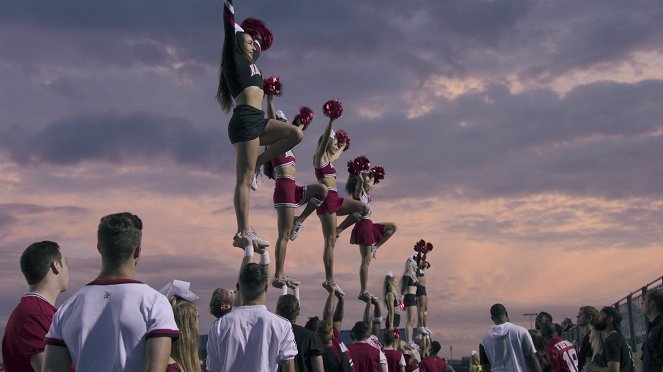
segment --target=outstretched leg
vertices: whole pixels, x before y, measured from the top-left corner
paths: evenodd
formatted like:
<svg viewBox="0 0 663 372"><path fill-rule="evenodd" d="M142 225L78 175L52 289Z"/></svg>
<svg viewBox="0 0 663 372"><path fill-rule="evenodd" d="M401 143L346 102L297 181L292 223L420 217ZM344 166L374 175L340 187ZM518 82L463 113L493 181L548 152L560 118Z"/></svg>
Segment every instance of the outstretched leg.
<svg viewBox="0 0 663 372"><path fill-rule="evenodd" d="M361 217L366 215L370 212L370 208L367 204L360 201L348 198L344 198L341 208L335 213L339 216L343 216L347 215L348 217L343 220L341 224L337 227L336 231L336 235L340 235L341 232L351 226L355 223L361 219Z"/></svg>
<svg viewBox="0 0 663 372"><path fill-rule="evenodd" d="M323 261L325 272L325 279L329 284L334 282L333 270L334 258L334 249L336 241L336 214L330 214L326 213L318 216L320 218L324 240Z"/></svg>
<svg viewBox="0 0 663 372"><path fill-rule="evenodd" d="M287 250L287 246L292 225L291 224L294 214L294 208L277 207L277 214L278 236L275 250L276 258L275 271L274 275L275 279L272 283L276 288L281 288L286 283L279 282L277 279L284 275L283 273Z"/></svg>
<svg viewBox="0 0 663 372"><path fill-rule="evenodd" d="M303 133L301 129L291 124L279 121L274 119L270 119L267 124L262 134L260 135L259 140L260 145L267 146L264 151L256 158L255 166L260 166L270 160L281 154L282 154L291 149L303 139Z"/></svg>
<svg viewBox="0 0 663 372"><path fill-rule="evenodd" d="M255 139L250 141L240 142L234 144L236 156L236 181L233 200L237 224L237 232L244 234L250 231L249 215L250 197L250 186L255 170L255 164L258 156L259 144L259 140ZM239 241L235 240L235 244L243 248L252 243L248 238L242 235Z"/></svg>
<svg viewBox="0 0 663 372"><path fill-rule="evenodd" d="M306 197L304 201L307 205L300 215L295 217L292 221L292 228L290 236L290 240L295 240L300 229L303 223L316 208L320 206L327 196L328 190L326 186L322 184L312 184L306 186Z"/></svg>
<svg viewBox="0 0 663 372"><path fill-rule="evenodd" d="M359 245L361 257L361 263L359 272L360 282L360 300L363 294L367 293L367 286L369 267L370 262L372 257L371 250L370 246L363 245ZM370 295L368 299L370 302Z"/></svg>
<svg viewBox="0 0 663 372"><path fill-rule="evenodd" d="M384 225L384 232L380 240L376 243L376 247L378 247L378 248L391 238L392 235L396 232L397 228L396 224L389 222L385 222L387 223L379 223Z"/></svg>

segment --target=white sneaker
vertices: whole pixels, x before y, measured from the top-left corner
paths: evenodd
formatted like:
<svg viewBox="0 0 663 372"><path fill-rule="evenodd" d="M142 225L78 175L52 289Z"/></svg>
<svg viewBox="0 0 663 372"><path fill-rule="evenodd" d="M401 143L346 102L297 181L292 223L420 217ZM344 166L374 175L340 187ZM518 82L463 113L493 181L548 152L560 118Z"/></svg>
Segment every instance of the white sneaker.
<svg viewBox="0 0 663 372"><path fill-rule="evenodd" d="M358 295L358 299L361 301L366 302L370 301L374 296L368 292L366 291L367 292L362 292Z"/></svg>
<svg viewBox="0 0 663 372"><path fill-rule="evenodd" d="M372 260L374 260L376 259L376 255L379 247L374 244L373 243L370 247L371 250Z"/></svg>
<svg viewBox="0 0 663 372"><path fill-rule="evenodd" d="M292 289L298 288L298 287L301 283L300 281L291 277L287 276L286 275L283 279L284 282L286 286Z"/></svg>
<svg viewBox="0 0 663 372"><path fill-rule="evenodd" d="M253 191L257 191L258 186L257 183L258 172L257 171L254 175L254 176L251 183L250 188Z"/></svg>
<svg viewBox="0 0 663 372"><path fill-rule="evenodd" d="M295 217L293 221L293 224L292 229L290 233L289 239L293 242L296 238L298 233L302 226L302 222L299 221L298 217Z"/></svg>
<svg viewBox="0 0 663 372"><path fill-rule="evenodd" d="M427 329L426 327L419 327L418 330L419 334L424 335L430 335L430 333Z"/></svg>
<svg viewBox="0 0 663 372"><path fill-rule="evenodd" d="M252 227L251 230L245 233L247 237L248 238L256 245L260 247L268 247L270 244L267 240L260 238Z"/></svg>
<svg viewBox="0 0 663 372"><path fill-rule="evenodd" d="M334 290L338 295L342 297L345 296L345 292L341 289L341 287L335 282L326 281L322 283L322 286L329 291Z"/></svg>

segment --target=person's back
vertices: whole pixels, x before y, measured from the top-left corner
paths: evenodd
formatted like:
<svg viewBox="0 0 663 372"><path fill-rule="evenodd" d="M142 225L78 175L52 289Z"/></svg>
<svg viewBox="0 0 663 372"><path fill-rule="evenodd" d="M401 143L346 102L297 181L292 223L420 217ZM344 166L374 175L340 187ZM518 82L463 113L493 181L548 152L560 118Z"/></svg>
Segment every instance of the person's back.
<svg viewBox="0 0 663 372"><path fill-rule="evenodd" d="M405 367L405 359L403 355L400 351L393 349L385 348L383 351L387 360L387 368L389 372L395 371L396 372L401 371L401 367Z"/></svg>
<svg viewBox="0 0 663 372"><path fill-rule="evenodd" d="M56 311L55 302L59 294L68 288L69 274L66 258L61 255L58 243L47 241L32 244L25 249L20 259L21 270L24 275L29 287L29 292L22 297L19 303L8 318L2 342L2 353L5 370L9 372L20 371L20 372L33 370L40 371L43 363L45 346L44 339L51 324L52 318Z"/></svg>
<svg viewBox="0 0 663 372"><path fill-rule="evenodd" d="M179 334L170 304L164 295L135 279L137 263L141 255L142 221L136 216L129 213L119 213L103 217L99 223L97 248L102 258L102 269L97 279L82 288L61 306L53 318L52 324L46 337L46 358L44 371L66 371L72 362L77 371L115 371L166 370L173 337L177 338Z"/></svg>
<svg viewBox="0 0 663 372"><path fill-rule="evenodd" d="M545 348L550 359L553 372L578 372L578 357L576 348L570 341L566 340L560 336L556 327L550 323L545 323L541 325L541 333L546 342Z"/></svg>
<svg viewBox="0 0 663 372"><path fill-rule="evenodd" d="M447 368L447 363L445 359L441 358L436 355L432 355L422 359L422 360L419 364L419 368L420 372L445 372Z"/></svg>
<svg viewBox="0 0 663 372"><path fill-rule="evenodd" d="M481 349L487 356L490 361L491 371L510 371L527 372L527 361L523 349L523 339L530 340L530 336L525 328L508 322L492 326L488 333L483 338L481 344Z"/></svg>
<svg viewBox="0 0 663 372"><path fill-rule="evenodd" d="M359 320L353 327L351 332L354 342L348 346L349 351L351 355L353 364L353 371L359 372L370 371L387 371L387 361L384 353L379 349L373 346L368 340L370 333L370 329L367 323Z"/></svg>

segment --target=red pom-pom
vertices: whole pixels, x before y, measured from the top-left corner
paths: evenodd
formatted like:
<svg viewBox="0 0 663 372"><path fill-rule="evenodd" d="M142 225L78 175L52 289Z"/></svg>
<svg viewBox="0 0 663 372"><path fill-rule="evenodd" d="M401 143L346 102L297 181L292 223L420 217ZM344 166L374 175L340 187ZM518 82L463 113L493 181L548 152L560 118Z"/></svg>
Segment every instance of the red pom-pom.
<svg viewBox="0 0 663 372"><path fill-rule="evenodd" d="M383 167L381 166L376 166L371 169L371 173L373 174L374 182L375 184L379 183L380 180L384 179L385 173L385 171Z"/></svg>
<svg viewBox="0 0 663 372"><path fill-rule="evenodd" d="M414 251L419 253L423 253L424 250L427 243L422 239L415 243L414 247Z"/></svg>
<svg viewBox="0 0 663 372"><path fill-rule="evenodd" d="M273 76L272 76L263 80L263 89L266 94L275 95L277 96L281 94L281 83L279 77Z"/></svg>
<svg viewBox="0 0 663 372"><path fill-rule="evenodd" d="M433 244L429 242L426 245L426 252L429 252L433 250Z"/></svg>
<svg viewBox="0 0 663 372"><path fill-rule="evenodd" d="M347 162L348 168L348 173L353 175L357 175L363 171L367 171L370 167L370 161L365 155L361 155L353 160Z"/></svg>
<svg viewBox="0 0 663 372"><path fill-rule="evenodd" d="M315 115L315 114L311 108L304 106L305 107L301 107L299 112L295 117L293 120L293 124L299 124L303 125L303 129L301 130L306 130L306 129L312 121Z"/></svg>
<svg viewBox="0 0 663 372"><path fill-rule="evenodd" d="M327 101L323 106L323 110L324 114L332 119L336 119L342 116L343 108L342 104L336 99L334 99Z"/></svg>
<svg viewBox="0 0 663 372"><path fill-rule="evenodd" d="M343 150L343 151L347 151L349 149L350 145L350 139L346 131L342 130L337 131L335 135L335 139L336 138L339 145L340 146L344 145L345 146Z"/></svg>
<svg viewBox="0 0 663 372"><path fill-rule="evenodd" d="M258 40L262 51L265 51L269 49L272 43L273 39L273 34L262 21L254 18L247 18L240 25L254 40Z"/></svg>

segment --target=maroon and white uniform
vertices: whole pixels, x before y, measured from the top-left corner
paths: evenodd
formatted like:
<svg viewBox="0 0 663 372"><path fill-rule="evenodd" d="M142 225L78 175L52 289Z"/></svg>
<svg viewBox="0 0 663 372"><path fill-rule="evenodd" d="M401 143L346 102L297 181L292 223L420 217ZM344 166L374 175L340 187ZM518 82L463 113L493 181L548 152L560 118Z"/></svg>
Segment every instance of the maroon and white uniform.
<svg viewBox="0 0 663 372"><path fill-rule="evenodd" d="M403 353L397 350L393 349L385 349L384 351L387 361L388 372L396 371L400 371L401 367L405 367L406 365L405 359Z"/></svg>
<svg viewBox="0 0 663 372"><path fill-rule="evenodd" d="M404 359L405 357L406 364L405 368L406 372L419 372L419 365L417 364L410 365L411 354L404 354Z"/></svg>
<svg viewBox="0 0 663 372"><path fill-rule="evenodd" d="M387 364L387 360L385 355L381 350L376 348L372 345L364 341L356 341L348 346L353 362L353 371L356 372L377 371L380 364Z"/></svg>
<svg viewBox="0 0 663 372"><path fill-rule="evenodd" d="M343 198L339 198L338 192L336 188L330 187L329 186L327 196L320 206L316 210L317 215L322 215L326 213L332 214L337 212L342 206L343 202ZM325 165L321 167L315 167L315 174L317 179L320 180L326 177L336 178L336 170L332 163L330 162Z"/></svg>
<svg viewBox="0 0 663 372"><path fill-rule="evenodd" d="M438 357L437 355L432 355L422 359L422 360L419 364L419 372L445 372L447 367L447 363L446 359Z"/></svg>
<svg viewBox="0 0 663 372"><path fill-rule="evenodd" d="M286 153L282 154L271 160L271 164L273 168L275 177L275 187L273 197L274 207L295 208L303 204L306 197L306 187L302 186L296 185L294 177L286 174L279 174L278 170L290 166L294 167L296 162L295 157L292 151L287 151Z"/></svg>
<svg viewBox="0 0 663 372"><path fill-rule="evenodd" d="M18 371L32 371L32 367L30 361L33 355L43 352L45 348L44 338L51 324L51 320L57 309L44 298L40 295L36 293L28 293L22 297L19 303L10 316L7 322L2 343L2 353L5 370L9 372Z"/></svg>
<svg viewBox="0 0 663 372"><path fill-rule="evenodd" d="M350 353L348 348L343 342L340 338L340 334L338 330L335 328L333 328L332 335L332 345L339 350L344 353L347 358L348 359L351 366L353 366L353 363L352 356Z"/></svg>
<svg viewBox="0 0 663 372"><path fill-rule="evenodd" d="M578 359L576 347L569 341L562 338L563 337L555 336L547 345L547 350L550 356L553 369L556 372L578 372Z"/></svg>
<svg viewBox="0 0 663 372"><path fill-rule="evenodd" d="M359 198L353 197L354 200L359 200L368 205L370 211L364 216L357 212L353 213L353 214L359 221L355 224L351 233L350 243L358 245L370 245L375 244L381 240L384 233L385 225L381 224L374 224L371 219L372 209L372 198L370 194L364 193Z"/></svg>

